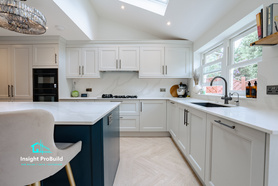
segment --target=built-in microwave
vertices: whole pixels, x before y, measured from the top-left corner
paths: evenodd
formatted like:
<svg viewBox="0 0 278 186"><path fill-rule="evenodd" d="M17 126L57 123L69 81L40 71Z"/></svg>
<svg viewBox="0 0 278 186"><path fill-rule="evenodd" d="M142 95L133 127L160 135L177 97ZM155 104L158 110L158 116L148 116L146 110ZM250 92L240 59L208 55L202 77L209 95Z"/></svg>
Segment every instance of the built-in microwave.
<svg viewBox="0 0 278 186"><path fill-rule="evenodd" d="M33 69L33 101L36 102L57 102L58 100L58 69Z"/></svg>

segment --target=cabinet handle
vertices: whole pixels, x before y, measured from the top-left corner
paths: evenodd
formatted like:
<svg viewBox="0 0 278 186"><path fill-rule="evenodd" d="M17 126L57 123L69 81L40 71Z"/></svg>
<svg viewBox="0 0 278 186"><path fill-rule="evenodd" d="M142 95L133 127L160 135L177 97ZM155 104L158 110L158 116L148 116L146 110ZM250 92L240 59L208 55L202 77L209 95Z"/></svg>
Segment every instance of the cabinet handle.
<svg viewBox="0 0 278 186"><path fill-rule="evenodd" d="M79 66L79 75L81 75L81 66Z"/></svg>
<svg viewBox="0 0 278 186"><path fill-rule="evenodd" d="M176 104L174 102L170 102L172 104Z"/></svg>
<svg viewBox="0 0 278 186"><path fill-rule="evenodd" d="M84 66L82 66L82 75L84 75Z"/></svg>
<svg viewBox="0 0 278 186"><path fill-rule="evenodd" d="M162 73L164 76L164 64L162 67Z"/></svg>
<svg viewBox="0 0 278 186"><path fill-rule="evenodd" d="M231 126L221 122L221 120L214 120L215 122L222 125L232 129L235 129L235 126Z"/></svg>
<svg viewBox="0 0 278 186"><path fill-rule="evenodd" d="M113 121L113 114L110 114L108 117L108 125L111 125Z"/></svg>
<svg viewBox="0 0 278 186"><path fill-rule="evenodd" d="M11 85L11 97L14 97L13 90L14 92L13 88L13 85Z"/></svg>
<svg viewBox="0 0 278 186"><path fill-rule="evenodd" d="M116 69L118 69L118 60L116 60Z"/></svg>
<svg viewBox="0 0 278 186"><path fill-rule="evenodd" d="M8 97L10 97L10 85L8 85Z"/></svg>
<svg viewBox="0 0 278 186"><path fill-rule="evenodd" d="M184 109L184 125L188 126L189 122L188 124L188 115L189 111L186 109Z"/></svg>
<svg viewBox="0 0 278 186"><path fill-rule="evenodd" d="M143 110L143 103L141 102L140 101L141 105L141 113Z"/></svg>
<svg viewBox="0 0 278 186"><path fill-rule="evenodd" d="M57 64L57 54L55 54L55 64Z"/></svg>
<svg viewBox="0 0 278 186"><path fill-rule="evenodd" d="M166 76L167 74L167 64L166 66L165 66L166 68L165 72L166 70Z"/></svg>
<svg viewBox="0 0 278 186"><path fill-rule="evenodd" d="M119 69L121 69L121 60L119 60Z"/></svg>

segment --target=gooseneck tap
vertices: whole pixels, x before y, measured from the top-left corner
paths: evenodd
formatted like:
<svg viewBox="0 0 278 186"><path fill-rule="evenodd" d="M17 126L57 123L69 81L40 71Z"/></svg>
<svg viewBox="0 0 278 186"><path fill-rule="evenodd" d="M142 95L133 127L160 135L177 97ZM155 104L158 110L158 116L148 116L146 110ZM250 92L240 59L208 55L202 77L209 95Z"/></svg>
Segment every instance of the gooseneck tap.
<svg viewBox="0 0 278 186"><path fill-rule="evenodd" d="M227 81L225 80L226 79L220 76L215 76L211 81L210 86L212 86L214 80L218 78L220 78L224 80L225 86L225 94L222 98L221 96L221 99L224 99L224 104L228 104L228 101L233 99L231 98L233 97L228 96L227 89Z"/></svg>
<svg viewBox="0 0 278 186"><path fill-rule="evenodd" d="M234 101L237 107L238 105L239 107L239 93L235 92L231 93L229 93L229 95L230 97L235 94L237 94L237 99L238 100Z"/></svg>

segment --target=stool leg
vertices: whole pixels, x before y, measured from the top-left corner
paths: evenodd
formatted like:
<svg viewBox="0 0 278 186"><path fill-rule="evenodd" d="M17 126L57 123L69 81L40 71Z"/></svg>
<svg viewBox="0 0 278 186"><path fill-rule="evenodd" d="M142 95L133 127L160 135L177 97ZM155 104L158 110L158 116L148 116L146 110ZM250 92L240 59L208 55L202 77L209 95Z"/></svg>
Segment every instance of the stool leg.
<svg viewBox="0 0 278 186"><path fill-rule="evenodd" d="M72 172L71 167L69 162L65 167L68 178L70 185L71 186L76 186Z"/></svg>
<svg viewBox="0 0 278 186"><path fill-rule="evenodd" d="M41 186L40 182L36 182L36 183L31 184L31 186Z"/></svg>

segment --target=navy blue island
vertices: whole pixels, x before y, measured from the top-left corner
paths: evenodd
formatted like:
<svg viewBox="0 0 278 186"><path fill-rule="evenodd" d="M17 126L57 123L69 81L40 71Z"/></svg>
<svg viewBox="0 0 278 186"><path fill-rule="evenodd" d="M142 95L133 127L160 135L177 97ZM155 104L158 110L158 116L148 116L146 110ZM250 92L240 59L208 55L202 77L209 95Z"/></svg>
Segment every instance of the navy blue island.
<svg viewBox="0 0 278 186"><path fill-rule="evenodd" d="M43 109L52 113L55 121L54 136L55 142L67 142L74 143L81 140L82 142L82 148L75 158L70 162L75 181L77 186L112 186L115 178L120 158L120 153L119 149L120 145L119 140L119 107L120 103L113 102L58 102L54 103L40 102L27 103L17 102L12 103L1 103L0 108L4 111L15 110L38 109ZM65 169L63 167L59 172L48 178L41 181L41 186L67 186L69 184Z"/></svg>

